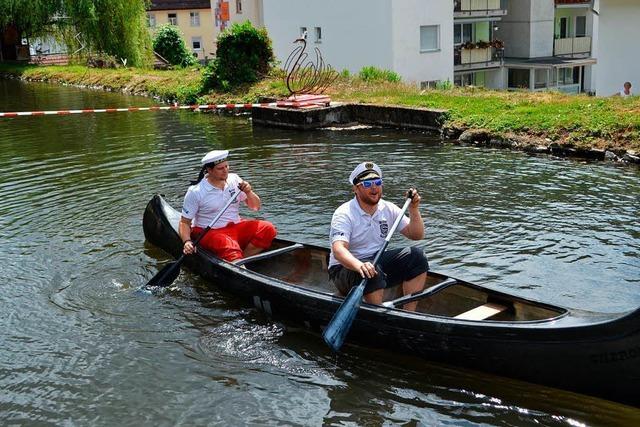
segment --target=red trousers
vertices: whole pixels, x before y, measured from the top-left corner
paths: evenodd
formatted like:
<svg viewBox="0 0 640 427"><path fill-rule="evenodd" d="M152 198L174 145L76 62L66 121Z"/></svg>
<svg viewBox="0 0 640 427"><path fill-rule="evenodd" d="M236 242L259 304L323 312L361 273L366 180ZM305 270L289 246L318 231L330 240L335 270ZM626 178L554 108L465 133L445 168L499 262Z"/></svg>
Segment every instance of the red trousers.
<svg viewBox="0 0 640 427"><path fill-rule="evenodd" d="M232 261L243 258L243 250L250 244L256 247L264 249L270 247L272 240L275 238L277 231L273 224L267 221L261 220L242 220L238 223L229 223L226 227L215 229L210 229L199 243L199 246L214 253L221 258L228 261ZM193 240L197 239L204 229L199 227L192 227L191 236Z"/></svg>

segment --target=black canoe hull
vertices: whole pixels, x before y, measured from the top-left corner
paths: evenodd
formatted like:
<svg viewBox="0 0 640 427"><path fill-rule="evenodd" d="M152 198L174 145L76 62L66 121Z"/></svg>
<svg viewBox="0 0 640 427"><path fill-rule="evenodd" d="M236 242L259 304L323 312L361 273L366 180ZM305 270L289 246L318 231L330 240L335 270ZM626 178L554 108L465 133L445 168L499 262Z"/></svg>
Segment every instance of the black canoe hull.
<svg viewBox="0 0 640 427"><path fill-rule="evenodd" d="M566 313L549 320L520 322L500 321L471 321L442 316L412 313L402 310L363 304L357 315L346 341L373 347L381 347L428 359L605 398L640 407L640 314L638 310L623 314L605 314L566 309ZM185 266L216 286L240 297L269 315L279 318L285 318L316 331L322 331L343 300L328 291L293 285L223 261L204 251L199 251L196 255L186 258ZM163 249L175 257L179 256L182 246L176 231L178 215L160 196L155 196L146 207L143 223L145 236L149 242Z"/></svg>

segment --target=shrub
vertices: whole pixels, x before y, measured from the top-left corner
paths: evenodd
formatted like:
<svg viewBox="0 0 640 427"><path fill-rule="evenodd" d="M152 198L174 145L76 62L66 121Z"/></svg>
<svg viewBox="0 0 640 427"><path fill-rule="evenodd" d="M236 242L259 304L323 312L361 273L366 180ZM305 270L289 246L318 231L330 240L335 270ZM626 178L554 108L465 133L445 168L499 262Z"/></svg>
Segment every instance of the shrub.
<svg viewBox="0 0 640 427"><path fill-rule="evenodd" d="M216 57L211 65L211 69L203 74L203 87L208 88L218 87L225 90L244 83L252 83L267 75L274 61L273 50L266 29L257 29L247 20L243 24L234 23L231 27L220 34L217 40L217 48Z"/></svg>
<svg viewBox="0 0 640 427"><path fill-rule="evenodd" d="M194 65L196 61L191 52L187 49L179 29L172 25L166 24L159 27L153 41L153 49L173 65L187 66Z"/></svg>
<svg viewBox="0 0 640 427"><path fill-rule="evenodd" d="M372 66L366 66L361 69L359 73L359 78L367 82L378 81L397 82L402 81L400 77L396 72L389 70L385 70Z"/></svg>
<svg viewBox="0 0 640 427"><path fill-rule="evenodd" d="M453 88L453 86L452 82L448 79L445 81L443 81L441 80L436 83L436 89L443 90L449 90Z"/></svg>

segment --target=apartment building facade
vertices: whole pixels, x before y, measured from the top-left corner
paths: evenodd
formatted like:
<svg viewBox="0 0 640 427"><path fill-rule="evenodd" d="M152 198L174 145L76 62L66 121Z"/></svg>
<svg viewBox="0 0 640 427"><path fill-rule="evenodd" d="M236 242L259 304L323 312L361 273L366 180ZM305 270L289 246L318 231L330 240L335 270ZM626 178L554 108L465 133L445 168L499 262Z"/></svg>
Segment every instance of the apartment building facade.
<svg viewBox="0 0 640 427"><path fill-rule="evenodd" d="M309 49L320 48L325 60L339 70L346 69L353 73L368 65L396 71L404 80L424 87L433 86L436 81L450 81L458 85L473 85L499 89L557 90L569 93L587 92L600 94L606 92L603 74L619 68L611 65L610 56L629 57L635 37L628 37L623 41L615 41L621 35L610 30L603 33L600 28L602 7L607 27L613 27L616 22L629 22L624 28L637 33L640 5L631 5L635 0L431 0L427 2L414 0L326 0L322 2L311 0L262 0L264 22L272 39L277 58L284 63L294 46L292 42L306 30ZM632 72L625 80L630 80L638 72ZM596 74L598 62L603 73ZM616 81L616 89L622 84Z"/></svg>
<svg viewBox="0 0 640 427"><path fill-rule="evenodd" d="M598 22L593 0L510 0L509 10L501 25L500 34L505 40L505 46L502 88L511 89L527 89L535 91L552 89L568 93L595 92L593 81L593 66L597 63L593 49L593 38L597 36Z"/></svg>
<svg viewBox="0 0 640 427"><path fill-rule="evenodd" d="M168 23L179 27L183 34L187 46L193 53L196 58L202 62L215 56L217 36L234 22L242 22L249 20L256 26L263 26L262 0L152 0L147 13L148 26L152 32L159 26Z"/></svg>
<svg viewBox="0 0 640 427"><path fill-rule="evenodd" d="M325 61L340 71L345 69L355 73L365 66L373 65L380 68L393 70L400 74L405 81L413 81L426 86L453 78L453 11L452 0L353 0L297 0L293 1L263 0L264 22L272 40L275 55L283 64L294 47L293 41L306 32L310 58L315 58L313 48L318 47L321 51Z"/></svg>
<svg viewBox="0 0 640 427"><path fill-rule="evenodd" d="M598 96L609 96L620 91L624 82L629 80L633 85L633 93L640 94L640 50L637 45L640 38L640 3L636 0L598 0L595 5L595 9L598 13L598 25L597 36L594 40L594 54L599 62L594 66L593 85Z"/></svg>

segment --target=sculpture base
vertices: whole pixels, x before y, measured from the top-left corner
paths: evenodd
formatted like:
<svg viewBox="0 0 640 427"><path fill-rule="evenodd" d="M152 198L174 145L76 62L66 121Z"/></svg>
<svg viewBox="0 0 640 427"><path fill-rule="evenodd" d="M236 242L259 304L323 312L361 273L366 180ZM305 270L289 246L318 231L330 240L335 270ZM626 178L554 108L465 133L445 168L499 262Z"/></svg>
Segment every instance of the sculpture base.
<svg viewBox="0 0 640 427"><path fill-rule="evenodd" d="M277 107L284 108L301 108L306 109L311 108L326 107L330 105L331 101L329 96L325 95L305 94L300 95L293 95L289 97L285 100L281 100L277 101Z"/></svg>

